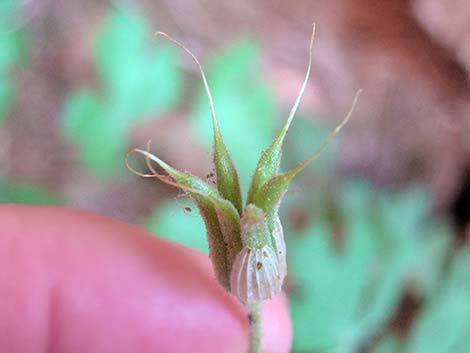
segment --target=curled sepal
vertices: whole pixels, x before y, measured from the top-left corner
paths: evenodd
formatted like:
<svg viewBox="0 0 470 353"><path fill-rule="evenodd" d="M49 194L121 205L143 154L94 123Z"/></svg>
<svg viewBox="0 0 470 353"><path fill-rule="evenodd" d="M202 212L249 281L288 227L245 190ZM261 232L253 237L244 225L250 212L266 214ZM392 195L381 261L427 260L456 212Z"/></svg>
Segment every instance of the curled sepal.
<svg viewBox="0 0 470 353"><path fill-rule="evenodd" d="M157 32L156 35L162 35L177 45L189 54L198 67L203 81L204 86L209 103L212 120L214 139L214 149L213 158L217 180L217 188L222 196L233 204L241 216L242 210L242 199L240 183L237 170L236 169L232 159L224 142L219 128L216 114L211 92L202 66L194 54L180 42L163 32Z"/></svg>
<svg viewBox="0 0 470 353"><path fill-rule="evenodd" d="M233 265L231 273L231 293L238 297L240 301L246 304L252 304L266 299L270 299L277 295L281 290L282 283L278 260L273 250L270 246L265 246L261 248L252 248L245 246L237 256Z"/></svg>
<svg viewBox="0 0 470 353"><path fill-rule="evenodd" d="M126 159L127 166L130 170L140 175L148 177L156 177L168 184L178 187L190 195L199 209L205 223L211 259L217 279L223 287L230 291L230 269L237 253L241 250L242 246L240 232L240 219L237 211L231 203L220 196L218 192L209 184L197 177L185 172L178 171L148 151L137 149L133 149L130 153L135 152L144 155L146 158L148 168L152 171L152 174L142 174L132 169ZM154 161L163 169L168 173L169 176L158 174L149 161Z"/></svg>
<svg viewBox="0 0 470 353"><path fill-rule="evenodd" d="M313 154L289 171L278 175L274 176L263 184L257 193L253 196L253 204L254 204L262 209L268 214L272 214L273 210L275 210L293 178L301 171L320 155L323 150L348 121L350 118L357 102L359 96L362 90L358 90L355 96L350 109L343 121L334 129L321 145Z"/></svg>
<svg viewBox="0 0 470 353"><path fill-rule="evenodd" d="M255 195L263 184L277 173L279 168L281 159L283 142L295 114L299 105L306 87L310 75L312 60L312 51L315 34L315 23L312 26L312 32L309 49L309 54L308 65L304 80L298 95L285 124L279 133L268 148L263 152L257 165L251 180L250 188L248 193L247 204L251 203Z"/></svg>

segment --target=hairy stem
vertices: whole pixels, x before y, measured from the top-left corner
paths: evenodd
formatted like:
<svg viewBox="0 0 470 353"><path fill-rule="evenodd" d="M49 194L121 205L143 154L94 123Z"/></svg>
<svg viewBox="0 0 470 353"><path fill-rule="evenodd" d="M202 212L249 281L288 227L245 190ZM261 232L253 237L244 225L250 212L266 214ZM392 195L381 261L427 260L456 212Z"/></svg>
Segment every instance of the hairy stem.
<svg viewBox="0 0 470 353"><path fill-rule="evenodd" d="M261 353L261 343L262 329L261 325L262 311L262 302L246 305L246 309L247 311L250 328L250 338L249 353Z"/></svg>

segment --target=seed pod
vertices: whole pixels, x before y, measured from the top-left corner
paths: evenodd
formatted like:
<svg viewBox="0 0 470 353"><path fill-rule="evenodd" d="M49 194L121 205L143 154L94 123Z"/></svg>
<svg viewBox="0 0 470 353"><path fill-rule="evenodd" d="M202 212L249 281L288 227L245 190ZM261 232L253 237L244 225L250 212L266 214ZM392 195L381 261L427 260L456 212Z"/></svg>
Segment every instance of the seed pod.
<svg viewBox="0 0 470 353"><path fill-rule="evenodd" d="M237 255L232 267L230 285L232 294L236 295L243 303L250 304L272 298L281 291L281 287L285 274L281 275L281 264L271 244L271 237L267 226L265 213L259 208L253 204L249 204L245 209L241 221L241 234L243 246L241 252Z"/></svg>
<svg viewBox="0 0 470 353"><path fill-rule="evenodd" d="M278 265L278 261L272 247L266 246L260 249L253 249L249 247L244 247L240 253L236 257L231 273L231 293L238 297L240 301L246 304L251 304L275 297L281 290L282 283L280 270Z"/></svg>

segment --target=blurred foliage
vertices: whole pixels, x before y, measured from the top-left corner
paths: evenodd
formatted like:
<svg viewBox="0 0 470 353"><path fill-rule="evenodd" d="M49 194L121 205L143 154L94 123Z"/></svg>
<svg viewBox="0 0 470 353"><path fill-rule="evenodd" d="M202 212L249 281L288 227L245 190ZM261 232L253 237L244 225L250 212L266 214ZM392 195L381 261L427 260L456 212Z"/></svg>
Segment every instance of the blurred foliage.
<svg viewBox="0 0 470 353"><path fill-rule="evenodd" d="M261 151L270 144L277 126L278 111L272 90L263 78L259 65L260 50L258 44L251 40L245 39L237 42L219 52L207 67L208 82L212 91L216 112L224 139L239 171L243 189L247 192L249 180L259 158ZM205 93L201 88L200 94L195 99L193 117L194 115L193 126L198 135L207 148L211 148L213 139L209 107Z"/></svg>
<svg viewBox="0 0 470 353"><path fill-rule="evenodd" d="M0 3L0 123L6 118L11 109L15 99L16 92L13 74L15 67L25 63L28 58L27 33L21 26L22 11L20 2L13 0L2 0ZM54 204L58 203L58 199L53 195L40 187L35 185L15 183L6 179L3 175L3 171L0 169L0 203L5 203Z"/></svg>
<svg viewBox="0 0 470 353"><path fill-rule="evenodd" d="M421 313L418 317L403 351L407 353L470 353L470 249L467 247L462 249L455 255L437 287L430 295Z"/></svg>
<svg viewBox="0 0 470 353"><path fill-rule="evenodd" d="M116 172L118 168L123 169L123 156L126 150L126 138L131 126L139 120L158 117L162 113L172 108L181 96L182 76L176 64L174 49L167 44L152 39L150 26L143 17L130 12L112 11L106 20L96 42L95 57L97 72L101 82L100 90L84 88L72 92L65 102L63 132L78 148L80 159L84 166L100 175L109 175Z"/></svg>
<svg viewBox="0 0 470 353"><path fill-rule="evenodd" d="M395 353L399 352L399 348L400 344L399 340L394 334L390 334L385 336L374 346L373 353Z"/></svg>
<svg viewBox="0 0 470 353"><path fill-rule="evenodd" d="M0 27L4 32L17 30L21 24L21 20L22 16L21 11L21 1L15 0L2 0L0 3Z"/></svg>
<svg viewBox="0 0 470 353"><path fill-rule="evenodd" d="M288 247L294 292L291 297L291 307L295 331L294 351L343 352L354 352L382 331L396 308L406 287L411 286L419 296L425 296L436 287L450 238L450 233L446 226L427 221L427 201L424 191L417 187L391 195L379 192L367 184L356 182L345 183L337 195L339 216L336 224L326 217L318 217L300 233L289 232Z"/></svg>
<svg viewBox="0 0 470 353"><path fill-rule="evenodd" d="M208 253L208 243L205 234L205 228L202 218L199 214L197 207L190 207L169 201L158 207L150 217L146 220L146 228L150 231L156 234L183 244L192 248Z"/></svg>
<svg viewBox="0 0 470 353"><path fill-rule="evenodd" d="M59 204L60 202L58 198L52 193L36 185L26 184L17 184L0 179L0 203L14 203L37 204Z"/></svg>
<svg viewBox="0 0 470 353"><path fill-rule="evenodd" d="M26 49L26 41L25 34L17 25L14 21L17 20L19 8L17 0L2 0L0 3L0 122L4 119L9 111L14 100L15 90L13 82L11 79L11 72L15 65L25 59Z"/></svg>

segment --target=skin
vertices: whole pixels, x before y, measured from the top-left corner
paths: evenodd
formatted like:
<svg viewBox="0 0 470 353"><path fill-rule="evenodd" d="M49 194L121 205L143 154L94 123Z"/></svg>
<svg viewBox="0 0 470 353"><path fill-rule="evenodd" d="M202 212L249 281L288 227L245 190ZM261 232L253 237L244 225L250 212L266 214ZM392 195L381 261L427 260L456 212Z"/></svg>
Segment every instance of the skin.
<svg viewBox="0 0 470 353"><path fill-rule="evenodd" d="M81 210L50 206L10 205L0 205L0 346L2 352L17 353L73 353L96 352L105 353L152 352L246 352L248 343L248 321L240 303L216 283L207 256L178 244L151 235L136 227L117 220ZM263 353L285 353L289 351L291 340L291 327L285 298L281 295L265 304L263 318Z"/></svg>

